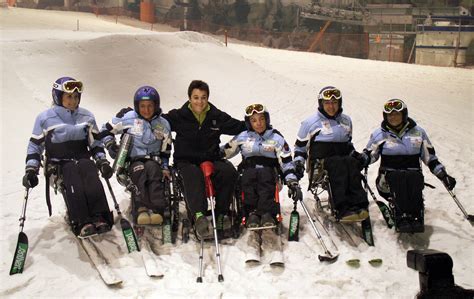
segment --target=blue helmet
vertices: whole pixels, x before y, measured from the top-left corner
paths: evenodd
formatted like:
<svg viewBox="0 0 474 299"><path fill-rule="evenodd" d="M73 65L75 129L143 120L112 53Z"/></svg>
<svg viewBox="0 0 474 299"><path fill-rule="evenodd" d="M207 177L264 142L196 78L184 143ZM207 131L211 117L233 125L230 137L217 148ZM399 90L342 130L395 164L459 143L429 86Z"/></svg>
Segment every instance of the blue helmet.
<svg viewBox="0 0 474 299"><path fill-rule="evenodd" d="M80 102L81 96L83 89L83 87L82 82L78 81L75 79L71 77L62 77L58 79L53 83L52 94L53 101L55 105L62 106L62 97L65 91L66 92L78 92L79 96L79 104Z"/></svg>
<svg viewBox="0 0 474 299"><path fill-rule="evenodd" d="M134 109L137 114L141 114L139 112L139 102L149 100L154 101L155 105L155 115L159 115L161 114L160 103L160 97L158 91L154 88L150 86L143 86L139 88L138 88L134 96Z"/></svg>

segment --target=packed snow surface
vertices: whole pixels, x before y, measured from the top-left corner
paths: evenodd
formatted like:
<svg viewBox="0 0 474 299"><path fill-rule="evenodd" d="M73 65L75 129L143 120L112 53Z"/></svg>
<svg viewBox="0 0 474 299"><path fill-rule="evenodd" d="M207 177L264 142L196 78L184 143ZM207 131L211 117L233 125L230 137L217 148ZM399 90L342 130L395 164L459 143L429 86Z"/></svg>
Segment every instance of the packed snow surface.
<svg viewBox="0 0 474 299"><path fill-rule="evenodd" d="M82 80L86 86L80 104L94 113L99 125L105 123L122 107L131 106L134 92L140 85L151 85L159 89L163 111L181 106L187 99L187 87L192 79L202 79L210 84L210 101L236 118L242 118L245 105L257 102L265 104L270 111L272 124L293 144L301 121L315 112L317 92L324 86L333 85L342 90L344 112L351 116L354 124L353 140L357 149L362 150L372 132L382 121L382 105L388 98L401 98L407 103L410 115L427 131L441 161L458 181L455 191L467 211L474 213L473 193L474 145L473 70L424 66L355 59L309 53L268 49L232 43L227 48L220 40L195 32L153 32L126 26L84 13L32 10L14 8L0 8L1 93L1 189L0 222L3 232L0 236L0 297L18 298L29 297L203 297L210 298L233 297L326 297L411 298L419 291L418 273L406 266L406 251L415 248L431 248L446 252L453 258L456 284L474 289L474 231L439 181L424 167L425 180L437 188L424 190L426 209L426 233L413 235L399 235L387 228L375 203L371 200L370 210L376 247L352 245L339 239L340 260L330 265L317 261L321 249L302 209L300 241L287 243L286 236L292 202L282 190L285 268L274 268L266 264L251 266L244 264L245 248L238 240L224 242L221 246L224 283L218 283L213 244L206 244L204 283L196 284L198 265L198 242L192 241L169 248L160 248L160 261L165 276L161 279L148 278L137 255L127 255L119 228L115 228L102 242L112 257L111 265L123 278L123 286L111 288L105 285L69 230L65 220L65 208L62 198L52 192L53 216L48 218L44 192L44 178L30 194L24 231L28 236L30 246L23 275L8 275L18 235L18 223L24 192L21 182L27 145L36 115L51 106L51 88L53 80L66 75ZM113 188L123 211L129 207L129 196L113 178ZM348 267L344 261L359 257L362 266L356 269ZM370 186L373 190L378 164L369 169ZM367 263L371 258L383 258L383 266L375 268ZM305 201L313 212L313 201L310 193L305 193ZM301 185L307 188L306 177Z"/></svg>

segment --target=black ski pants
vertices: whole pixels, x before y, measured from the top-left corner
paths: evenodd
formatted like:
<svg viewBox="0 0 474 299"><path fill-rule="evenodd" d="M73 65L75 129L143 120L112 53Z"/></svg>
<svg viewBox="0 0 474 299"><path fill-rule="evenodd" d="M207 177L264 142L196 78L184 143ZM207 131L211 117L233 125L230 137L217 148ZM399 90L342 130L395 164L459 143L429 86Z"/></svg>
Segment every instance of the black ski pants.
<svg viewBox="0 0 474 299"><path fill-rule="evenodd" d="M187 162L181 161L176 164L183 181L185 201L188 209L193 216L198 212L206 214L208 207L205 186L204 176L198 164L194 164ZM214 161L214 172L211 178L215 192L216 200L216 205L215 210L216 214L227 214L231 202L234 194L235 185L238 174L233 165L227 161Z"/></svg>
<svg viewBox="0 0 474 299"><path fill-rule="evenodd" d="M273 167L264 167L262 168L247 168L242 171L241 184L243 195L243 203L247 213L254 212L260 216L266 213L269 213L275 217L279 211L279 206L275 199L275 194L277 178L277 175Z"/></svg>
<svg viewBox="0 0 474 299"><path fill-rule="evenodd" d="M350 156L333 156L324 159L324 168L327 170L331 187L332 199L332 207L341 215L349 211L368 207L368 202L367 195L362 186L362 175L360 172L359 162L354 158Z"/></svg>
<svg viewBox="0 0 474 299"><path fill-rule="evenodd" d="M98 169L92 160L88 159L81 159L77 161L69 161L60 163L64 189L64 198L67 207L69 219L76 234L84 224L96 222L100 217L111 225L113 225L112 215L109 209L105 192L102 184L98 175Z"/></svg>
<svg viewBox="0 0 474 299"><path fill-rule="evenodd" d="M423 208L423 198L422 191L424 188L424 178L421 171L405 170L398 170L394 171L389 171L380 173L376 181L379 194L387 200L392 202L395 207L395 215L398 216L404 213L415 217L419 216ZM385 179L385 180L388 185L389 192L382 191L380 187L380 181Z"/></svg>
<svg viewBox="0 0 474 299"><path fill-rule="evenodd" d="M162 169L159 163L153 160L141 160L139 161L132 162L129 168L130 178L132 182L138 189L136 196L132 196L132 200L134 200L133 206L137 209L140 207L145 207L152 210L157 213L163 215L166 205L164 193L164 186Z"/></svg>

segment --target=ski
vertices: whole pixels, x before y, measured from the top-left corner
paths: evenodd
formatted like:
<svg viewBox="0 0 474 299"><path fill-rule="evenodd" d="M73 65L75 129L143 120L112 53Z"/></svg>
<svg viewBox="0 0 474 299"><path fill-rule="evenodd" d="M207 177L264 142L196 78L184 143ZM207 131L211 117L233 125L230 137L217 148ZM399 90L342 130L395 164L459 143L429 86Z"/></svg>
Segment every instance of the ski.
<svg viewBox="0 0 474 299"><path fill-rule="evenodd" d="M10 271L10 275L18 274L23 272L25 262L28 249L28 240L27 236L24 232L20 232L19 235L12 264Z"/></svg>
<svg viewBox="0 0 474 299"><path fill-rule="evenodd" d="M294 201L294 206L293 210L290 215L290 218L288 232L288 241L299 241L299 228L300 216L297 210L297 203L298 202Z"/></svg>
<svg viewBox="0 0 474 299"><path fill-rule="evenodd" d="M245 264L260 264L264 258L271 266L284 267L284 259L281 235L277 233L279 231L277 226L274 228L262 228L258 230L248 230L244 236L246 245L247 244Z"/></svg>
<svg viewBox="0 0 474 299"><path fill-rule="evenodd" d="M157 227L135 226L135 230L137 235L139 239L140 249L140 253L146 273L150 277L155 277L160 278L164 276L160 269L156 256L151 247L151 243L150 239L159 240L158 233L159 228Z"/></svg>
<svg viewBox="0 0 474 299"><path fill-rule="evenodd" d="M269 264L272 266L284 267L284 259L281 236L278 229L269 229L267 230L263 230L260 235L261 239L261 250L265 256L269 257Z"/></svg>
<svg viewBox="0 0 474 299"><path fill-rule="evenodd" d="M150 243L146 240L140 242L141 246L141 254L143 262L146 272L149 277L153 277L160 278L164 276L164 275L160 270L157 261L154 256L155 255L151 248Z"/></svg>
<svg viewBox="0 0 474 299"><path fill-rule="evenodd" d="M110 179L105 179L107 185L110 193L113 199L115 207L116 210L119 218L123 236L129 253L140 250L138 243L138 241L133 229L129 221L126 219L122 217L122 213L120 210L119 205L117 201L109 180ZM126 134L125 134L127 138L130 135ZM115 164L117 161L115 161L114 166Z"/></svg>
<svg viewBox="0 0 474 299"><path fill-rule="evenodd" d="M361 222L361 225L362 237L369 246L375 246L373 237L371 221L370 216Z"/></svg>
<svg viewBox="0 0 474 299"><path fill-rule="evenodd" d="M260 237L260 233L257 231L251 231L247 230L243 237L244 241L247 245L245 262L247 264L251 264L260 263L261 259Z"/></svg>
<svg viewBox="0 0 474 299"><path fill-rule="evenodd" d="M109 265L102 252L101 251L91 238L82 238L84 239L77 238L87 255L98 272L100 276L106 285L111 286L119 285L122 283L122 279L118 275Z"/></svg>
<svg viewBox="0 0 474 299"><path fill-rule="evenodd" d="M28 193L29 189L26 187L25 192L22 213L20 217L20 230L16 247L13 259L9 274L12 275L22 273L24 266L29 245L27 235L23 232L24 224L26 217L26 209L28 197Z"/></svg>

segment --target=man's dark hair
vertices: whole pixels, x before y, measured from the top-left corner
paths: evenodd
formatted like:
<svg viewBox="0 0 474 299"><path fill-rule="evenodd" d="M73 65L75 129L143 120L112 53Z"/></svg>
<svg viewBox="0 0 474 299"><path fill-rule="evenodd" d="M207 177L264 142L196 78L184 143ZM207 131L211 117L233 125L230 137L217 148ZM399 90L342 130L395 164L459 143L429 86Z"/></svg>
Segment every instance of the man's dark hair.
<svg viewBox="0 0 474 299"><path fill-rule="evenodd" d="M207 83L203 81L199 80L193 80L190 84L188 88L188 98L191 98L192 91L195 89L200 89L198 90L206 91L207 93L208 99L210 94L209 89L209 87Z"/></svg>

